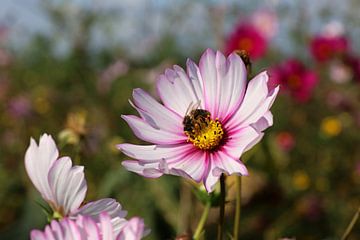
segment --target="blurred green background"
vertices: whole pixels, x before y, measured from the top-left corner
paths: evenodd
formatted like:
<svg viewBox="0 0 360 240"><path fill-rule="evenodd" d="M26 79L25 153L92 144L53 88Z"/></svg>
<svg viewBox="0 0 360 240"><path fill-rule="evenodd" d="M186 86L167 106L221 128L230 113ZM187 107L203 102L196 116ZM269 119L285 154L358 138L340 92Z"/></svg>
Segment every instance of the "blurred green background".
<svg viewBox="0 0 360 240"><path fill-rule="evenodd" d="M16 1L6 0L1 2L0 23L0 239L28 239L30 229L45 227L46 219L36 202L42 200L27 177L24 167L24 155L31 136L38 140L42 132L52 134L58 143L62 155L69 155L76 164L84 165L88 188L87 201L108 197L116 198L132 216L141 216L153 231L146 239L171 239L194 228L201 214L202 206L191 193L190 184L177 177L164 176L159 179L147 179L126 171L120 164L125 157L114 146L123 142L140 143L121 118L121 114L136 114L128 102L133 88L141 87L156 95L155 87L156 77L173 64L184 66L188 56L197 62L202 52L208 47L223 50L236 25L247 22L259 11L271 13L272 18L262 21L263 26L270 25L265 54L253 61L252 74L274 67L290 58L296 58L317 75L319 80L307 102L300 102L285 93L278 97L273 107L274 126L267 130L265 139L243 157L251 176L244 178L243 209L241 228L241 239L278 239L282 237L295 237L299 239L339 239L360 204L360 65L357 56L360 45L360 4L357 0L338 1L221 1L147 1L28 0ZM327 62L316 62L309 49L310 40L324 29L332 21L348 41L352 62L343 56L336 56ZM233 218L234 191L230 176L226 220L230 232ZM210 211L206 239L213 239L218 210ZM359 222L351 234L350 239L360 239Z"/></svg>

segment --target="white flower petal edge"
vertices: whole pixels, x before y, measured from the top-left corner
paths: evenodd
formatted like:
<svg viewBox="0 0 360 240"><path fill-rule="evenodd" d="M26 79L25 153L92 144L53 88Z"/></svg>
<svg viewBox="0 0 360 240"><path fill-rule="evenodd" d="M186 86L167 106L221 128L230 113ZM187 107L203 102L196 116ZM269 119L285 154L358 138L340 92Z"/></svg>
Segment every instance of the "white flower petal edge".
<svg viewBox="0 0 360 240"><path fill-rule="evenodd" d="M25 156L25 165L26 171L30 179L35 187L46 201L54 201L53 193L50 187L48 180L48 173L53 164L57 159L59 155L58 150L54 141L50 135L45 134L40 137L39 145L36 144L35 140L31 137L30 144L27 150Z"/></svg>

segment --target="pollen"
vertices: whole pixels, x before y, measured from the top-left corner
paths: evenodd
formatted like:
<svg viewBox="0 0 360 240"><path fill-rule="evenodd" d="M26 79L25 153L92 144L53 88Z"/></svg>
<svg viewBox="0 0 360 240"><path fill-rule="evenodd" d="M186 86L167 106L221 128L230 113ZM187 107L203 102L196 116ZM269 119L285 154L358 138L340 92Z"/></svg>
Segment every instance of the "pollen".
<svg viewBox="0 0 360 240"><path fill-rule="evenodd" d="M184 118L184 132L188 137L188 141L193 143L194 146L202 150L209 150L207 151L213 150L220 146L224 137L224 131L222 125L218 119L212 120L209 112L205 110L198 109L193 111Z"/></svg>

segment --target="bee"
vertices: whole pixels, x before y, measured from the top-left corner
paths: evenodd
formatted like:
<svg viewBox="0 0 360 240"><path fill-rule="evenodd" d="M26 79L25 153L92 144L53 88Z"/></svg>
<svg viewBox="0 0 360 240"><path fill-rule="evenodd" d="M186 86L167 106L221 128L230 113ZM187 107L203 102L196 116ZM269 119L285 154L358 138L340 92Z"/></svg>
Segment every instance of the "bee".
<svg viewBox="0 0 360 240"><path fill-rule="evenodd" d="M200 102L194 104L190 104L183 121L184 131L191 135L194 131L200 129L203 125L207 125L210 118L210 112L206 110L202 109L198 109Z"/></svg>
<svg viewBox="0 0 360 240"><path fill-rule="evenodd" d="M252 65L249 54L246 50L239 50L235 51L241 58L243 61L246 67L248 75L249 76L251 75L251 71Z"/></svg>

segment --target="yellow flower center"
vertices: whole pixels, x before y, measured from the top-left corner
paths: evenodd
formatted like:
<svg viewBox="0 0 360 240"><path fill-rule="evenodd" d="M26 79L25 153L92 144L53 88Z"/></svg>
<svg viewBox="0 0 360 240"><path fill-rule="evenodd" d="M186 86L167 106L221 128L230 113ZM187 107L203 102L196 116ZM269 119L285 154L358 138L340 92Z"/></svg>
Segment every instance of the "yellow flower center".
<svg viewBox="0 0 360 240"><path fill-rule="evenodd" d="M221 144L224 137L224 132L221 124L218 119L212 120L208 111L200 109L196 109L191 111L189 115L186 115L183 122L184 126L184 132L188 137L188 141L192 142L194 146L202 150L213 150Z"/></svg>

